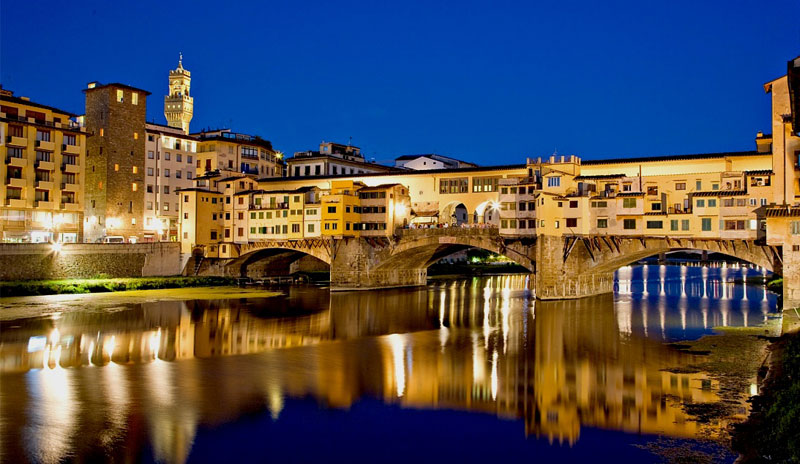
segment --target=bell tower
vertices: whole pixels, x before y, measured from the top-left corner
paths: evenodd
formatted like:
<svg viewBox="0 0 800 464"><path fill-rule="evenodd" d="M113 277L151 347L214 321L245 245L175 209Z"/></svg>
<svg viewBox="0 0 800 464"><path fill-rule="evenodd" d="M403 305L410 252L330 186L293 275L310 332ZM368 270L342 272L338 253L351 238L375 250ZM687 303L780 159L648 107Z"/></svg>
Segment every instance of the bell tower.
<svg viewBox="0 0 800 464"><path fill-rule="evenodd" d="M180 54L178 68L169 72L169 93L164 100L164 114L169 126L181 129L188 134L189 132L189 125L193 115L193 99L190 95L191 73L182 67L182 54Z"/></svg>

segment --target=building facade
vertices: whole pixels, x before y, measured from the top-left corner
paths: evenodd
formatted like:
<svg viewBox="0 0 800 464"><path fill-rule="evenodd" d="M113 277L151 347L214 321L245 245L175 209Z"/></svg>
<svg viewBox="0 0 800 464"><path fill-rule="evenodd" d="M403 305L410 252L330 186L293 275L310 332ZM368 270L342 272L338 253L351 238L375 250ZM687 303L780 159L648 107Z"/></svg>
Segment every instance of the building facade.
<svg viewBox="0 0 800 464"><path fill-rule="evenodd" d="M145 163L145 140L146 98L150 93L141 89L117 83L103 85L92 81L84 91L86 98L85 126L89 135L87 141L87 161L85 191L86 198L84 234L86 241L93 242L109 237L121 237L126 241L135 242L143 239Z"/></svg>
<svg viewBox="0 0 800 464"><path fill-rule="evenodd" d="M196 170L197 139L185 134L181 129L153 123L145 124L146 141L144 211L144 228L143 237L145 241L155 241L164 240L177 241L179 237L178 223L179 205L179 189L192 188Z"/></svg>
<svg viewBox="0 0 800 464"><path fill-rule="evenodd" d="M354 175L358 174L396 171L396 168L368 162L364 158L359 147L323 141L319 147L319 151L296 152L293 157L286 160L287 166L287 177L337 176Z"/></svg>
<svg viewBox="0 0 800 464"><path fill-rule="evenodd" d="M257 177L283 177L285 166L282 154L274 150L270 141L258 136L236 133L228 129L221 129L191 134L197 139L198 143L196 166L196 175L201 176L217 172L222 178L240 174L251 175Z"/></svg>
<svg viewBox="0 0 800 464"><path fill-rule="evenodd" d="M3 180L0 190L0 239L4 242L79 242L83 240L84 204L84 185L86 173L86 130L73 120L74 114L20 97L14 97L12 92L0 89L0 157L4 161L0 166L0 176Z"/></svg>
<svg viewBox="0 0 800 464"><path fill-rule="evenodd" d="M395 167L407 169L418 170L449 169L468 168L477 167L477 164L460 160L454 158L436 154L422 154L418 155L407 155L401 156L395 159Z"/></svg>

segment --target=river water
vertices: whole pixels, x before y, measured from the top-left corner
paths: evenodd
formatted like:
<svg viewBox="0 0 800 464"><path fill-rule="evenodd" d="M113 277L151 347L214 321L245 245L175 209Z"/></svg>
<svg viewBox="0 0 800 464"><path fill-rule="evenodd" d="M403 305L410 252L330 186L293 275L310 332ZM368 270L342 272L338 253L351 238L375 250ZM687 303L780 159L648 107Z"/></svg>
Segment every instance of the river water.
<svg viewBox="0 0 800 464"><path fill-rule="evenodd" d="M740 327L765 325L776 308L776 298L761 286L727 282L758 271L734 268L650 266L621 268L615 294L572 301L546 302L533 300L529 276L514 275L435 281L424 288L338 293L311 286L286 288L284 296L265 299L162 301L128 304L121 295L114 304L88 304L80 310L59 311L57 305L44 316L4 320L0 314L0 454L3 462L120 461L133 462L346 462L471 461L528 458L539 462L596 460L602 456L622 462L660 462L649 445L664 441L711 450L719 460L732 461L736 456L698 438L746 416L750 389L741 392L739 404L727 419L704 425L686 412L683 405L720 401L719 382L708 373L685 368L704 356L669 345L713 333L716 326Z"/></svg>

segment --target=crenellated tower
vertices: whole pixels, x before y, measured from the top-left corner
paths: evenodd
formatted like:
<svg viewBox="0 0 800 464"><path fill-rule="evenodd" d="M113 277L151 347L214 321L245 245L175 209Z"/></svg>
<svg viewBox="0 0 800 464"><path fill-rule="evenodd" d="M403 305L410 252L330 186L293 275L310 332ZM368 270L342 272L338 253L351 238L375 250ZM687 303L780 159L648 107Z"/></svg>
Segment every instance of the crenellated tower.
<svg viewBox="0 0 800 464"><path fill-rule="evenodd" d="M189 125L193 115L193 99L190 95L191 73L182 67L182 53L179 58L179 63L177 68L169 72L169 93L164 100L164 114L169 126L181 129L185 133L189 134Z"/></svg>

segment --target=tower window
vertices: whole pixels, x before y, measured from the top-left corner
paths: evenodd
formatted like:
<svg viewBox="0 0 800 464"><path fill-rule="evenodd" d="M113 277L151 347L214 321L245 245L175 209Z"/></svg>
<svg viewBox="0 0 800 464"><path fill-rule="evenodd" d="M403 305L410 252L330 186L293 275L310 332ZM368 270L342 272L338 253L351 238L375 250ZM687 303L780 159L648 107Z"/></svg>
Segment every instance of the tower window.
<svg viewBox="0 0 800 464"><path fill-rule="evenodd" d="M116 92L116 96L117 102L122 102L124 101L124 97L123 90L119 89Z"/></svg>
<svg viewBox="0 0 800 464"><path fill-rule="evenodd" d="M138 93L133 91L131 101L133 105L138 105Z"/></svg>

